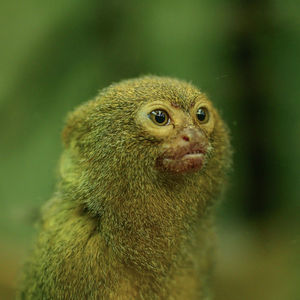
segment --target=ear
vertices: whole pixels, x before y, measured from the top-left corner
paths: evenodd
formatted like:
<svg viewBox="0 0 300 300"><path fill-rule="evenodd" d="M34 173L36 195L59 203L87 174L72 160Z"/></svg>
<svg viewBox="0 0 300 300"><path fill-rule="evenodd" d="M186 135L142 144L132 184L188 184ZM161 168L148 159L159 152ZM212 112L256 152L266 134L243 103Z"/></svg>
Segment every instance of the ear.
<svg viewBox="0 0 300 300"><path fill-rule="evenodd" d="M64 146L67 148L70 146L72 140L79 140L82 135L87 132L88 132L89 124L88 119L89 121L89 117L91 110L90 103L92 102L88 102L76 108L73 112L72 112L68 114L66 119L65 126L63 130L61 135Z"/></svg>
<svg viewBox="0 0 300 300"><path fill-rule="evenodd" d="M67 148L69 147L71 139L73 138L76 131L78 131L79 123L80 123L81 115L77 112L79 111L75 111L71 113L70 113L67 115L66 124L62 132L62 135L61 135L64 146Z"/></svg>

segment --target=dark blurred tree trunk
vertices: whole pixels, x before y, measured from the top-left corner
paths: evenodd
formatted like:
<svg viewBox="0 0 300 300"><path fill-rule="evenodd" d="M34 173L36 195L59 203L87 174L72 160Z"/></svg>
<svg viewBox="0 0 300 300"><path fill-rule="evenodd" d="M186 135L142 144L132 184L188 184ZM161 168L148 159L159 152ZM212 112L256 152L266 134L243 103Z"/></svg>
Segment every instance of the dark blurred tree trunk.
<svg viewBox="0 0 300 300"><path fill-rule="evenodd" d="M272 143L269 130L273 124L268 124L269 120L267 117L269 115L268 108L271 100L266 80L266 74L262 62L267 54L264 50L264 36L270 33L271 29L271 20L269 12L267 0L254 1L246 0L240 0L237 11L235 11L235 18L236 30L234 31L233 43L235 47L233 54L234 67L237 75L237 94L239 109L242 115L244 132L242 137L243 149L246 149L249 170L247 178L246 189L244 189L244 201L243 205L245 214L250 220L257 221L262 220L269 215L276 205L272 196L272 187L273 177L272 170Z"/></svg>

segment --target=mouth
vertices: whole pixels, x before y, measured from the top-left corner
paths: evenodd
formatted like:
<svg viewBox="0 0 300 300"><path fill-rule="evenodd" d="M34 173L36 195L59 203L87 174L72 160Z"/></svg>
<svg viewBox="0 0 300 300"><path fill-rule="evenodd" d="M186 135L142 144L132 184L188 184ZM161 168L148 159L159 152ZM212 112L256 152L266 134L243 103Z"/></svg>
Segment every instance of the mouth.
<svg viewBox="0 0 300 300"><path fill-rule="evenodd" d="M204 156L204 152L199 150L193 152L189 152L183 155L182 158L183 159L197 158L202 157Z"/></svg>
<svg viewBox="0 0 300 300"><path fill-rule="evenodd" d="M160 168L173 173L182 173L192 171L196 171L202 168L204 164L206 151L202 145L197 145L187 148L181 148L173 149L173 151L169 151L160 156L157 161L157 166Z"/></svg>

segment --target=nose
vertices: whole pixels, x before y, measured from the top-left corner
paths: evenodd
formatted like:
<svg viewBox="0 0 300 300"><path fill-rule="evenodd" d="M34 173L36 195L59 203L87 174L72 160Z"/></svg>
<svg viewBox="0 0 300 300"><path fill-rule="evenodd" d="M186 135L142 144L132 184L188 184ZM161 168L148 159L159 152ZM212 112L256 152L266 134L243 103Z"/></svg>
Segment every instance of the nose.
<svg viewBox="0 0 300 300"><path fill-rule="evenodd" d="M202 138L203 138L203 134L198 130L195 128L185 128L180 134L181 140L188 143L191 142L195 142Z"/></svg>
<svg viewBox="0 0 300 300"><path fill-rule="evenodd" d="M188 142L190 139L187 135L182 135L182 138L183 140Z"/></svg>

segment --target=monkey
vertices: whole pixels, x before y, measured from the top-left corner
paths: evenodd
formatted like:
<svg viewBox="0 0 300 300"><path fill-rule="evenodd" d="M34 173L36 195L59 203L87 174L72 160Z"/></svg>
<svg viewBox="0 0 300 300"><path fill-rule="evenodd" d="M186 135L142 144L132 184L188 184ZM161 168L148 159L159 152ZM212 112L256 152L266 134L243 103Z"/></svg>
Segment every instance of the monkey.
<svg viewBox="0 0 300 300"><path fill-rule="evenodd" d="M81 105L68 115L62 134L64 148L60 161L57 187L52 197L42 208L38 235L32 254L24 268L24 273L17 299L59 299L112 299L117 300L196 299L207 300L212 299L211 279L213 271L215 242L214 217L216 204L226 184L228 171L231 165L231 150L229 130L207 96L192 84L175 78L149 75L114 83L102 90L97 97Z"/></svg>

